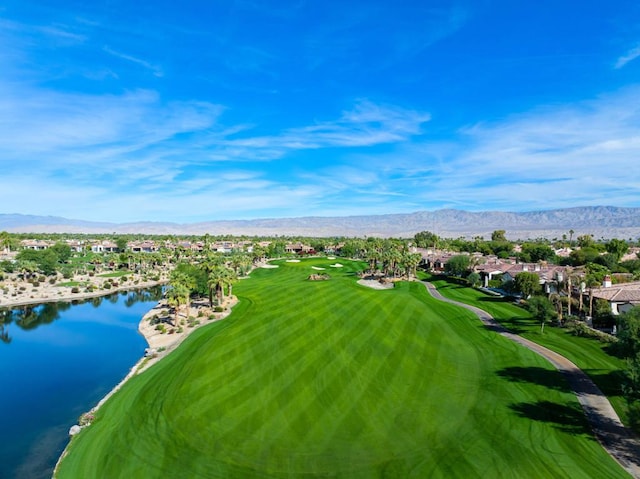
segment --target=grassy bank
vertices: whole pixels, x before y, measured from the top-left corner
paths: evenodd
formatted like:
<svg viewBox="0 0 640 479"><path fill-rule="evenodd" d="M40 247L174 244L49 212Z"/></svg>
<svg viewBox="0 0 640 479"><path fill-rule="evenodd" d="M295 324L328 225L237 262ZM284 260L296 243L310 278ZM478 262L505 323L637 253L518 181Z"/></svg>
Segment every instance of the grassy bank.
<svg viewBox="0 0 640 479"><path fill-rule="evenodd" d="M394 290L377 291L358 285L354 273L362 265L341 260L345 268L331 268L332 260L311 260L298 263L280 263L279 269L257 270L233 289L241 301L229 318L196 331L179 349L146 372L132 379L101 408L94 424L75 437L59 469L58 478L105 477L347 477L625 477L624 471L601 449L588 428L579 405L559 373L538 356L484 328L471 312L432 299L420 283L401 283ZM327 281L308 282L311 266L324 267L332 279Z"/></svg>

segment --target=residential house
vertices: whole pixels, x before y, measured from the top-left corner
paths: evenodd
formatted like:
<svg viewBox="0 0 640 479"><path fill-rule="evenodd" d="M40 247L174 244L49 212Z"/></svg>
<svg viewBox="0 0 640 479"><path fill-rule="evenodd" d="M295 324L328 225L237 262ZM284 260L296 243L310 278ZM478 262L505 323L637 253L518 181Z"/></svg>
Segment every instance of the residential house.
<svg viewBox="0 0 640 479"><path fill-rule="evenodd" d="M594 299L602 299L608 301L610 305L612 313L616 315L627 311L633 307L640 305L640 281L617 284L612 284L610 276L606 276L600 288L592 289L590 293ZM589 294L588 289L585 294Z"/></svg>

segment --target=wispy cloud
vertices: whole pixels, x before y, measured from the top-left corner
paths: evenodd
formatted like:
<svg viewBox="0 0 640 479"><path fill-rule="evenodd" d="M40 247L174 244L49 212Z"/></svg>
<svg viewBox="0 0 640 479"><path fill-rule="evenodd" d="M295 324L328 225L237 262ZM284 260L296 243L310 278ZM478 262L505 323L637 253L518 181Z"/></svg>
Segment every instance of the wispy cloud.
<svg viewBox="0 0 640 479"><path fill-rule="evenodd" d="M155 76L160 77L164 75L162 68L149 62L131 55L125 54L117 51L113 49L108 46L103 47L104 52L117 58L139 65L148 70L152 71Z"/></svg>
<svg viewBox="0 0 640 479"><path fill-rule="evenodd" d="M395 175L396 191L412 192L421 204L463 207L467 209L486 209L488 204L497 209L533 209L582 204L633 204L633 198L640 189L640 170L635 166L640 155L640 136L635 125L640 119L640 107L635 100L640 93L640 88L636 87L581 103L551 106L512 116L502 121L479 124L460 129L458 142L445 144L425 142L408 145L382 159L375 165L388 179ZM395 165L384 169L385 165Z"/></svg>
<svg viewBox="0 0 640 479"><path fill-rule="evenodd" d="M639 44L617 59L617 60L614 66L615 69L619 69L625 66L625 65L639 57L640 57L640 44Z"/></svg>
<svg viewBox="0 0 640 479"><path fill-rule="evenodd" d="M273 136L249 137L225 142L226 147L237 148L237 154L244 150L252 150L243 152L255 158L256 152L260 158L272 156L278 158L291 151L335 147L364 147L405 141L415 135L422 134L422 125L431 119L428 113L405 109L400 107L378 105L368 100L359 100L352 110L344 111L339 119L332 121L325 121L302 127L291 128Z"/></svg>

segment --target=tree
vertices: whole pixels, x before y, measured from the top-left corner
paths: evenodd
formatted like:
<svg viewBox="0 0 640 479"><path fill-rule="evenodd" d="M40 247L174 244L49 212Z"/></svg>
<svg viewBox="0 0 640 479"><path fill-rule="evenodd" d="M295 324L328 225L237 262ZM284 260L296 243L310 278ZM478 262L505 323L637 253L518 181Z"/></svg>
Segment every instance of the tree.
<svg viewBox="0 0 640 479"><path fill-rule="evenodd" d="M46 275L54 274L58 265L58 256L54 251L50 249L38 251L29 249L26 249L19 252L15 258L19 261L29 261L35 263L39 271Z"/></svg>
<svg viewBox="0 0 640 479"><path fill-rule="evenodd" d="M628 405L629 417L631 425L637 430L640 426L640 307L636 306L619 316L618 326L618 340L617 347L621 355L627 359L627 368L625 372L625 378L622 386L623 394Z"/></svg>
<svg viewBox="0 0 640 479"><path fill-rule="evenodd" d="M626 254L629 249L629 246L627 242L623 240L614 238L612 239L605 245L606 251L613 255L616 262L619 262L622 257Z"/></svg>
<svg viewBox="0 0 640 479"><path fill-rule="evenodd" d="M66 243L62 242L58 242L49 248L49 249L55 253L57 257L58 263L66 263L72 255L72 251L70 246Z"/></svg>
<svg viewBox="0 0 640 479"><path fill-rule="evenodd" d="M491 241L498 242L503 242L507 241L506 236L505 237L506 231L504 230L496 230L492 232L491 237Z"/></svg>
<svg viewBox="0 0 640 479"><path fill-rule="evenodd" d="M537 243L524 243L521 247L520 257L524 262L528 262L551 261L555 258L555 252L549 245Z"/></svg>
<svg viewBox="0 0 640 479"><path fill-rule="evenodd" d="M190 290L187 286L183 284L178 283L170 286L169 290L167 292L167 301L169 305L174 308L175 313L174 326L178 326L178 318L181 305L189 303Z"/></svg>
<svg viewBox="0 0 640 479"><path fill-rule="evenodd" d="M479 286L481 280L480 275L476 272L472 272L468 275L467 279L471 286L475 288L475 287Z"/></svg>
<svg viewBox="0 0 640 479"><path fill-rule="evenodd" d="M219 304L224 300L224 287L229 283L232 271L222 264L217 264L209 272L207 281L207 285L209 289L209 301L211 306L213 306L213 295L215 291Z"/></svg>
<svg viewBox="0 0 640 479"><path fill-rule="evenodd" d="M545 323L557 318L557 313L555 307L549 299L543 296L534 296L528 300L526 308L532 315L541 321L541 334L544 333L544 327Z"/></svg>
<svg viewBox="0 0 640 479"><path fill-rule="evenodd" d="M541 291L540 278L535 273L527 272L521 272L516 275L514 279L514 287L516 291L520 293L524 298L528 298L533 295Z"/></svg>
<svg viewBox="0 0 640 479"><path fill-rule="evenodd" d="M465 276L469 269L470 265L470 259L469 255L457 255L450 258L445 265L445 272L452 275L460 277Z"/></svg>
<svg viewBox="0 0 640 479"><path fill-rule="evenodd" d="M595 243L592 235L585 234L585 235L578 236L577 241L578 246L581 248L591 247L595 245Z"/></svg>
<svg viewBox="0 0 640 479"><path fill-rule="evenodd" d="M421 231L423 232L415 233L414 240L417 247L424 248L432 247L436 248L438 246L440 238L435 234L429 231Z"/></svg>
<svg viewBox="0 0 640 479"><path fill-rule="evenodd" d="M170 282L170 286L167 295L169 305L175 307L175 325L178 325L177 321L180 308L181 305L187 305L187 317L188 315L188 307L192 291L195 287L196 283L194 279L188 275L182 272L174 270L171 275Z"/></svg>
<svg viewBox="0 0 640 479"><path fill-rule="evenodd" d="M418 253L411 253L406 249L402 254L402 258L401 262L404 267L407 278L416 277L416 269L422 260L422 256Z"/></svg>
<svg viewBox="0 0 640 479"><path fill-rule="evenodd" d="M586 286L589 290L589 316L593 317L593 289L602 284L605 276L609 274L609 270L605 267L601 265L594 263L589 263L586 267L586 271L585 282Z"/></svg>
<svg viewBox="0 0 640 479"><path fill-rule="evenodd" d="M126 251L128 243L125 237L117 237L115 241L116 245L118 249L118 252L122 253Z"/></svg>

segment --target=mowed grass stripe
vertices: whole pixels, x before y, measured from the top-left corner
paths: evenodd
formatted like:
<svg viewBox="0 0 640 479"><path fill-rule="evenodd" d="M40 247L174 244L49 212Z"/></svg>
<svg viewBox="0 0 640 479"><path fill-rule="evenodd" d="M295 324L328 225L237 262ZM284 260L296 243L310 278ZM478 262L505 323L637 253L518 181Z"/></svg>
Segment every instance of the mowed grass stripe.
<svg viewBox="0 0 640 479"><path fill-rule="evenodd" d="M252 431L252 435L265 441L274 441L273 430L281 430L285 437L291 437L291 448L299 448L308 431L310 421L315 421L316 414L306 411L309 402L315 402L315 397L310 393L319 368L327 361L329 352L326 348L327 340L341 332L329 318L324 322L320 322L315 329L300 337L300 344L283 358L280 352L274 352L275 366L269 365L269 371L280 370L280 376L276 378L261 391L256 392L258 411L252 413L247 411L243 422L238 429ZM359 329L354 328L352 338L360 334L367 333L367 328ZM262 424L262 430L271 431L271 437L261 434L261 429L252 429ZM287 448L286 444L280 446ZM265 420L271 417L271 421Z"/></svg>
<svg viewBox="0 0 640 479"><path fill-rule="evenodd" d="M149 371L129 382L100 410L97 421L74 440L59 477L196 477L341 477L353 479L380 477L625 477L623 473L572 414L578 404L573 396L545 379L546 369L538 357L484 328L466 311L429 299L422 285L403 283L388 291L372 291L356 285L352 272L359 264L340 260L347 268L328 268L328 261L312 260L257 272L233 289L243 300L227 320L199 329L179 349ZM326 267L333 279L314 283L306 281L311 265ZM515 367L533 371L522 382L503 373ZM539 414L539 405L551 405L549 415Z"/></svg>

